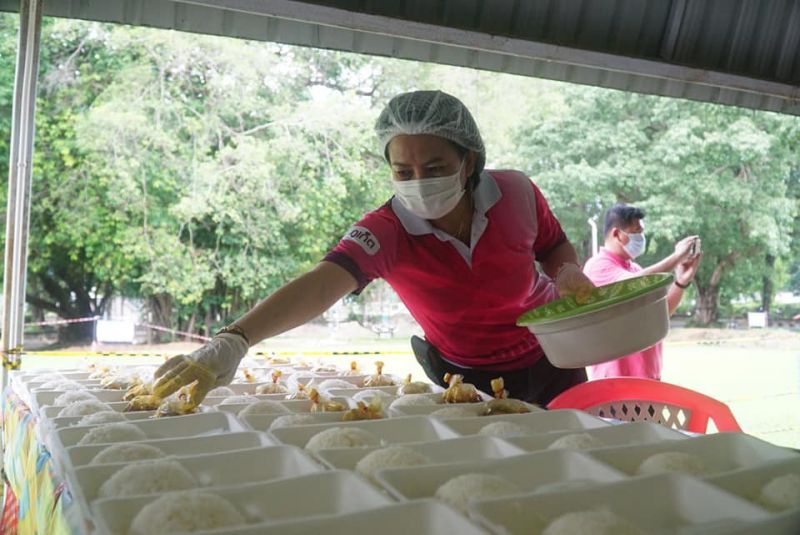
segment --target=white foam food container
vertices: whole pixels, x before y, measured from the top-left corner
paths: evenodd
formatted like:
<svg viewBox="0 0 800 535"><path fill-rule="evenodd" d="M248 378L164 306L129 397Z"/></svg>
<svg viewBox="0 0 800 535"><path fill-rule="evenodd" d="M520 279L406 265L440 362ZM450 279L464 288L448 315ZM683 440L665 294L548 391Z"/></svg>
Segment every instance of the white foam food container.
<svg viewBox="0 0 800 535"><path fill-rule="evenodd" d="M205 436L200 441L192 437L146 440L138 443L155 446L169 456L182 457L186 456L246 449L263 446L271 446L276 444L266 434L252 431L238 431L227 433ZM107 444L103 445L72 446L66 449L69 465L76 468L82 466L89 465L92 459L101 451L110 446Z"/></svg>
<svg viewBox="0 0 800 535"><path fill-rule="evenodd" d="M569 512L608 509L648 534L685 534L698 530L735 526L744 521L764 519L767 515L764 510L699 480L676 474L661 474L653 476L629 479L602 486L554 493L485 500L473 503L470 509L470 516L479 521L492 532L507 535L540 534L550 522Z"/></svg>
<svg viewBox="0 0 800 535"><path fill-rule="evenodd" d="M549 492L565 488L593 486L600 484L619 481L625 478L623 474L578 452L558 450L523 454L507 458L428 466L379 470L374 477L391 494L401 500L409 500L433 497L439 487L458 476L473 473L483 473L499 476L518 486L521 494L536 492Z"/></svg>
<svg viewBox="0 0 800 535"><path fill-rule="evenodd" d="M67 406L51 405L40 410L40 413L44 418L52 420L60 416L57 415ZM107 402L101 401L110 407L110 409L118 412L124 412L128 405L128 402L124 401L117 401ZM149 411L141 411L145 413Z"/></svg>
<svg viewBox="0 0 800 535"><path fill-rule="evenodd" d="M258 395L259 400L278 401L287 411L285 414L300 412L310 412L312 407L312 402L305 400L290 400L270 398L271 395ZM215 409L221 411L229 412L233 414L237 414L252 403L238 403L236 404L219 404L215 405ZM325 398L327 399L338 402L349 408L355 406L355 402L347 398L339 397L333 398ZM299 408L307 409L303 411L292 410ZM296 401L304 402L307 401L307 403L297 403ZM343 411L338 413L341 415Z"/></svg>
<svg viewBox="0 0 800 535"><path fill-rule="evenodd" d="M588 434L602 443L601 447L614 447L686 439L686 435L661 425L648 422L635 422L590 429L580 430L557 431L527 436L517 436L503 437L509 442L527 451L538 451L546 449L557 440L565 436L580 433Z"/></svg>
<svg viewBox="0 0 800 535"><path fill-rule="evenodd" d="M108 403L113 402L123 402L124 390L100 389L86 389L85 392L92 395L100 401ZM63 391L38 391L33 394L35 400L39 407L45 408L49 406L55 406L55 400L60 396L66 392Z"/></svg>
<svg viewBox="0 0 800 535"><path fill-rule="evenodd" d="M704 479L710 483L726 491L737 495L749 501L760 505L759 498L762 488L774 478L792 473L800 475L800 454L794 458L786 459L764 464L754 467L716 475Z"/></svg>
<svg viewBox="0 0 800 535"><path fill-rule="evenodd" d="M50 425L53 429L59 429L78 425L78 423L83 417L56 417L48 421ZM150 418L155 415L155 411L137 411L135 412L126 412L122 413L124 417L127 421L145 420Z"/></svg>
<svg viewBox="0 0 800 535"><path fill-rule="evenodd" d="M374 434L387 444L400 444L441 440L449 438L457 438L457 434L450 429L434 419L423 417L407 417L376 420L330 423L280 428L271 430L270 434L279 442L304 447L311 437L327 429L338 427L352 427L359 428Z"/></svg>
<svg viewBox="0 0 800 535"><path fill-rule="evenodd" d="M266 524L237 529L214 530L206 533L224 533L232 535L317 535L321 533L328 535L346 535L378 533L382 535L438 535L449 533L460 535L484 535L489 533L451 508L435 500L417 500L417 501L395 504L366 511L335 516L326 516L305 520L275 524Z"/></svg>
<svg viewBox="0 0 800 535"><path fill-rule="evenodd" d="M716 530L706 529L702 531L703 535L797 535L800 531L800 508L783 513L770 515L767 519L738 523L738 527L724 526Z"/></svg>
<svg viewBox="0 0 800 535"><path fill-rule="evenodd" d="M130 424L140 428L145 434L148 439L172 438L213 435L227 432L244 430L243 426L232 414L221 412L207 412L190 415L135 421L131 421ZM65 447L76 445L84 435L97 426L75 426L57 430L56 432L61 445Z"/></svg>
<svg viewBox="0 0 800 535"><path fill-rule="evenodd" d="M197 480L200 488L205 487L234 486L242 484L264 482L285 479L324 471L323 467L299 448L288 446L273 446L181 457L174 460L186 468ZM74 471L75 484L71 488L80 490L85 503L89 504L98 499L98 493L102 484L120 470L132 463L116 463L102 465L78 467Z"/></svg>
<svg viewBox="0 0 800 535"><path fill-rule="evenodd" d="M642 462L654 454L671 451L683 452L698 457L702 462L708 476L746 468L752 468L768 462L784 459L798 458L800 454L787 448L777 446L743 433L727 432L688 438L684 440L662 442L642 445L591 450L588 454L628 474L635 475Z"/></svg>
<svg viewBox="0 0 800 535"><path fill-rule="evenodd" d="M273 422L280 416L285 416L285 414L257 414L241 417L240 419L244 424L256 431L268 431ZM320 413L308 413L314 421L314 423L324 423L341 422L343 413L331 412L324 412Z"/></svg>
<svg viewBox="0 0 800 535"><path fill-rule="evenodd" d="M512 445L505 441L495 437L473 436L469 437L455 438L432 442L411 443L403 445L431 459L431 464L441 464L504 458L524 454L524 450ZM366 448L347 448L325 449L315 452L315 456L330 468L353 470L358 462L370 452L383 448L379 446Z"/></svg>
<svg viewBox="0 0 800 535"><path fill-rule="evenodd" d="M318 473L279 481L216 488L210 491L229 501L245 518L250 526L272 522L307 519L319 516L342 515L386 506L392 503L389 497L353 473L345 471L326 471ZM150 496L125 499L107 499L95 501L94 506L97 533L127 535L130 524L138 512L157 497ZM216 533L231 533L229 528Z"/></svg>
<svg viewBox="0 0 800 535"><path fill-rule="evenodd" d="M365 390L377 390L385 393L392 397L397 396L397 391L399 386L395 385L396 386L368 387L340 388L327 389L326 393L331 396L347 397L351 397L356 394Z"/></svg>
<svg viewBox="0 0 800 535"><path fill-rule="evenodd" d="M582 411L567 409L549 411L539 410L530 413L520 414L487 416L446 419L445 424L459 434L464 436L477 434L484 427L489 424L500 421L511 422L526 428L530 428L530 435L560 431L580 432L590 429L607 427L611 424Z"/></svg>

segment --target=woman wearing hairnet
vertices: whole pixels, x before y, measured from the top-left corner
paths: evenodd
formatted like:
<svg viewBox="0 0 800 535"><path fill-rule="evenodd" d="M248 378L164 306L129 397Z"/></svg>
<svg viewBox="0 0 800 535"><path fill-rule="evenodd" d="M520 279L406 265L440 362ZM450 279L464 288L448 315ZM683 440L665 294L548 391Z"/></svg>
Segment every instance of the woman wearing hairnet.
<svg viewBox="0 0 800 535"><path fill-rule="evenodd" d="M192 354L173 357L156 372L155 394L164 397L184 385L194 383L192 401L198 404L211 388L229 383L250 345L288 330L317 317L349 292L359 293L372 279L383 278L392 286L425 333L425 339L412 338L415 355L431 380L442 385L445 372L459 373L481 390L491 393L490 380L501 375L512 397L544 405L562 391L587 379L584 369L566 370L552 367L532 333L514 324L521 313L557 298L558 293L584 294L593 288L577 266L577 255L539 189L522 172L485 170L485 147L476 124L467 108L456 98L439 91L416 91L395 96L380 114L375 129L389 166L395 195L384 205L362 217L316 267L281 288ZM535 261L539 263L546 277L537 272Z"/></svg>

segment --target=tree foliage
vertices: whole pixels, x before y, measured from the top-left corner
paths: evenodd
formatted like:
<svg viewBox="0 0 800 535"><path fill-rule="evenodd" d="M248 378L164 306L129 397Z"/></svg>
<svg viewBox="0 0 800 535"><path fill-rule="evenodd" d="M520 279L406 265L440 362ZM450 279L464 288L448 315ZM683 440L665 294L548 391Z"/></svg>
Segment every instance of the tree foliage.
<svg viewBox="0 0 800 535"><path fill-rule="evenodd" d="M458 68L238 40L83 22L45 19L37 105L28 302L36 308L71 318L103 314L112 295L144 297L154 323L168 327L207 332L241 313L282 284L317 263L354 221L389 198L388 169L373 139L372 124L386 101L401 90L440 88L463 98L481 126L490 168L516 167L527 171L542 188L573 242L589 253L588 217L598 217L613 201L633 202L646 208L651 246L644 263L664 256L678 237L693 232L703 236L706 254L698 285L700 307L766 288L764 277L800 289L797 148L798 118L562 84ZM0 172L6 180L17 25L16 15L1 15L0 24L0 144ZM87 338L90 333L78 327L64 331L64 337Z"/></svg>

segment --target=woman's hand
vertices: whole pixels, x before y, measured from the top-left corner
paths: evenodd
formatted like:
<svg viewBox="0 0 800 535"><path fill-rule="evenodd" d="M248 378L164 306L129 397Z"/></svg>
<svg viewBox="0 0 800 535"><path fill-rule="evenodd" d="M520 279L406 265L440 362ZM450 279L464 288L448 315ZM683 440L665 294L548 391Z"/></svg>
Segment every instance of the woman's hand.
<svg viewBox="0 0 800 535"><path fill-rule="evenodd" d="M242 358L246 355L249 345L242 335L230 333L220 333L202 347L188 355L178 355L169 359L155 373L155 382L153 388L153 394L162 400L182 387L189 385L189 402L194 406L198 406L212 388L230 383Z"/></svg>
<svg viewBox="0 0 800 535"><path fill-rule="evenodd" d="M572 296L577 304L581 305L587 302L591 296L595 286L588 277L584 274L579 266L573 263L565 263L559 270L555 279L555 285L558 292L561 297Z"/></svg>

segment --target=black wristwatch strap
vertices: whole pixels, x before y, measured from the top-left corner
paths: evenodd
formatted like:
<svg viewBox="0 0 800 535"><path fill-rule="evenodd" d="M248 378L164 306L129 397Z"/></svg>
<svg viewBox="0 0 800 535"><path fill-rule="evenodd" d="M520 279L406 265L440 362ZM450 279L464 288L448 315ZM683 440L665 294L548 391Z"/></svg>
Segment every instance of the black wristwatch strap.
<svg viewBox="0 0 800 535"><path fill-rule="evenodd" d="M674 283L676 286L682 289L688 289L691 284L691 282L687 283L689 284L684 285L675 280Z"/></svg>

